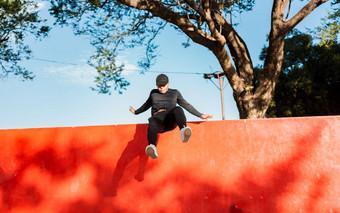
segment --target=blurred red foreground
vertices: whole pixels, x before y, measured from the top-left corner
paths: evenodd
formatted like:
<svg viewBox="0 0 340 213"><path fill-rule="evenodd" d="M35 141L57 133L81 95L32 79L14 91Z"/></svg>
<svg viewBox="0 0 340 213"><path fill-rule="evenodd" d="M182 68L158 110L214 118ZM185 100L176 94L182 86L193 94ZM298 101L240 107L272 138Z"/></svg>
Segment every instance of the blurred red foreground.
<svg viewBox="0 0 340 213"><path fill-rule="evenodd" d="M146 136L147 124L126 125L28 129L0 130L0 212L49 213L80 212L194 212L261 213L284 212L290 213L299 212L324 212L331 213L340 212L340 116L328 117L219 121L213 121L198 123L189 123L193 131L193 136L187 144L181 143L178 129L160 135L158 146L159 159L153 160L147 157L144 151L147 144Z"/></svg>

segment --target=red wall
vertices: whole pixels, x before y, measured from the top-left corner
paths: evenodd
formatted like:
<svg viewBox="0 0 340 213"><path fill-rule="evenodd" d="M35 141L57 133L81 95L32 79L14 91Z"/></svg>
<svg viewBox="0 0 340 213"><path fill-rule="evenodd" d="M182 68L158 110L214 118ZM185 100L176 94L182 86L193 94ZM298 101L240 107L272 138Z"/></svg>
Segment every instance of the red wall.
<svg viewBox="0 0 340 213"><path fill-rule="evenodd" d="M254 120L214 121L188 124L193 130L193 136L187 144L181 143L178 130L161 134L158 143L158 159L153 160L145 155L147 124L106 126L0 130L0 212L57 212L227 212L231 213L250 212L324 212L331 213L340 212L340 116L322 117Z"/></svg>

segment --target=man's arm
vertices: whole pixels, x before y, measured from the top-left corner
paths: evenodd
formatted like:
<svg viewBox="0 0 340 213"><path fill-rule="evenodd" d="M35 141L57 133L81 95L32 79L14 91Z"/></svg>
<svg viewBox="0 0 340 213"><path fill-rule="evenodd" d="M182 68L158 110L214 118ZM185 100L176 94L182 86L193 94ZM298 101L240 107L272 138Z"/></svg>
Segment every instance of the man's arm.
<svg viewBox="0 0 340 213"><path fill-rule="evenodd" d="M199 112L191 105L184 99L179 91L177 91L178 93L177 100L178 104L184 108L192 114L203 119L213 118L213 115L209 114L203 114Z"/></svg>
<svg viewBox="0 0 340 213"><path fill-rule="evenodd" d="M178 94L177 95L177 103L189 112L194 115L201 118L203 114L198 111L190 104L186 101L178 90L176 90Z"/></svg>
<svg viewBox="0 0 340 213"><path fill-rule="evenodd" d="M134 110L134 108L130 106L130 111L134 114L136 115L146 111L147 110L152 106L151 93L150 93L149 97L145 103L139 108L136 110Z"/></svg>

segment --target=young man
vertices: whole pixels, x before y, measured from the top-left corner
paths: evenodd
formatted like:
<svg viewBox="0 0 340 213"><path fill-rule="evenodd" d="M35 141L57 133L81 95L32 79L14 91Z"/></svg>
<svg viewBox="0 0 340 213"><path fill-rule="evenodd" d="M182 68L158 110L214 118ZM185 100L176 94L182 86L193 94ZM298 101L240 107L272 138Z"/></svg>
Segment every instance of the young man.
<svg viewBox="0 0 340 213"><path fill-rule="evenodd" d="M182 108L175 105L178 104L184 108L192 114L203 119L212 118L212 115L206 115L199 112L184 99L179 91L175 89L169 89L169 82L168 77L164 74L159 74L156 79L156 84L158 88L151 91L148 99L140 108L136 110L130 106L130 111L136 115L141 113L147 110L152 106L151 114L152 116L148 119L149 121L148 132L147 136L149 145L147 146L145 151L147 155L154 159L158 157L156 149L158 133L163 133L175 129L177 125L180 128L181 138L184 143L188 141L192 133L191 128L186 125L186 118L184 112Z"/></svg>

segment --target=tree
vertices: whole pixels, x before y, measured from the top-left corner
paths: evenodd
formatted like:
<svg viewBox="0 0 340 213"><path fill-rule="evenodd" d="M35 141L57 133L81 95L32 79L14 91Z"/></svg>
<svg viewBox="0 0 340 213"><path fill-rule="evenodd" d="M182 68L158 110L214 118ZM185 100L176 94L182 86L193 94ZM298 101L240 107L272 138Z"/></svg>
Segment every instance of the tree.
<svg viewBox="0 0 340 213"><path fill-rule="evenodd" d="M0 72L0 78L3 78L7 76L11 73L15 75L20 76L24 79L33 79L33 74L29 71L19 65L18 62L25 58L29 58L31 54L29 46L24 43L26 37L30 34L38 38L46 36L50 28L46 26L41 26L44 20L39 18L37 9L38 7L36 2L29 0L0 0L0 65L2 72Z"/></svg>
<svg viewBox="0 0 340 213"><path fill-rule="evenodd" d="M161 1L151 0L86 0L82 1L70 0L50 0L51 4L50 12L54 15L57 23L64 25L72 25L77 33L91 36L93 45L97 48L96 58L105 59L100 62L106 64L112 63L105 58L109 54L112 60L122 48L131 48L142 44L146 44L146 56L139 64L148 70L157 54L157 46L153 42L158 33L168 24L186 35L192 41L207 48L215 55L233 90L233 95L239 111L240 118L263 118L270 103L281 68L283 57L284 40L290 31L316 8L329 0L311 0L299 11L289 19L292 0L273 0L271 16L271 28L268 38L269 46L263 68L258 81L254 81L254 69L250 55L245 42L236 31L232 22L232 12L242 12L252 10L256 0L165 0ZM105 76L118 76L115 86L115 89L125 88L126 80L120 76L121 72L114 65L109 70L99 69L98 88L107 87L108 80ZM96 68L101 68L100 63Z"/></svg>
<svg viewBox="0 0 340 213"><path fill-rule="evenodd" d="M312 44L313 39L311 35L301 33L295 30L285 41L284 53L285 52L282 68L272 101L267 112L270 117L305 116L330 115L335 115L340 114L340 44L335 42L324 42L327 40L321 40L319 44ZM266 49L264 49L262 57L263 60L266 53Z"/></svg>

